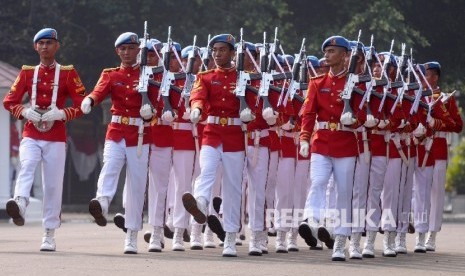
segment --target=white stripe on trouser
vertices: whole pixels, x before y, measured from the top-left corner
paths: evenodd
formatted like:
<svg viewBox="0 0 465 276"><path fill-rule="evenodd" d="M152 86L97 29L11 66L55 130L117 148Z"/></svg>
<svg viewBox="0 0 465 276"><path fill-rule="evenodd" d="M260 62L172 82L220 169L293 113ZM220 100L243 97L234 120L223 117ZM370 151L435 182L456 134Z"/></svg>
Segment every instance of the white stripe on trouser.
<svg viewBox="0 0 465 276"><path fill-rule="evenodd" d="M330 221L334 221L335 217L334 211L336 207L336 196L334 179L334 175L332 172L331 175L328 181L325 193L325 200L324 204L325 208L325 212L324 217L319 219L319 220L324 219L329 219ZM310 189L309 192L310 194Z"/></svg>
<svg viewBox="0 0 465 276"><path fill-rule="evenodd" d="M310 170L312 186L306 201L304 217L320 221L321 215L325 207L325 194L331 174L334 173L334 179L336 195L336 206L335 211L339 214L338 218L340 222L335 224L334 234L349 236L351 232L349 225L351 222L351 206L352 188L354 176L355 163L356 157L334 158L314 153L312 153L311 160Z"/></svg>
<svg viewBox="0 0 465 276"><path fill-rule="evenodd" d="M174 205L173 212L174 210L173 224L175 228L187 228L189 223L190 216L185 209L182 202L182 195L187 192L192 192L192 180L194 165L195 151L189 150L173 150L173 166L175 179L174 198Z"/></svg>
<svg viewBox="0 0 465 276"><path fill-rule="evenodd" d="M367 202L368 185L370 166L369 161L367 164L364 154L360 154L356 162L354 177L353 193L352 198L352 233L360 233L364 232L365 224L365 218Z"/></svg>
<svg viewBox="0 0 465 276"><path fill-rule="evenodd" d="M278 164L279 156L278 151L270 151L269 154L268 172L267 177L265 191L265 200L266 208L269 209L274 209L275 207L275 199L276 181ZM272 218L268 218L266 219L270 219Z"/></svg>
<svg viewBox="0 0 465 276"><path fill-rule="evenodd" d="M207 145L203 145L200 154L200 164L201 172L194 188L194 197L196 198L201 196L208 200L212 197L212 189L214 185L218 167L221 161L223 165L222 188L223 199L222 203L223 215L223 227L226 232L238 232L240 228L240 214L242 191L241 183L242 181L242 173L244 166L244 151L236 152L223 152L222 144L216 148Z"/></svg>
<svg viewBox="0 0 465 276"><path fill-rule="evenodd" d="M64 172L66 153L66 144L63 142L53 142L33 139L25 137L22 140L19 147L19 156L20 160L19 171L16 183L14 197L20 196L29 199L31 190L33 183L35 171L38 165L42 160L42 177L43 199L43 227L53 229L59 228L61 223L60 217L61 211ZM8 183L2 183L8 185Z"/></svg>
<svg viewBox="0 0 465 276"><path fill-rule="evenodd" d="M402 158L389 158L388 161L384 182L382 196L382 211L381 226L384 231L396 231L398 218L397 213L399 193L399 189L400 183L402 176L405 172L402 166Z"/></svg>
<svg viewBox="0 0 465 276"><path fill-rule="evenodd" d="M381 195L383 188L384 179L386 171L386 156L372 156L369 177L369 182L367 202L366 231L378 231L379 229L381 217Z"/></svg>
<svg viewBox="0 0 465 276"><path fill-rule="evenodd" d="M175 194L175 174L173 166L171 166L170 171L169 179L168 184L167 194L165 211L166 213L166 217L168 216L168 212L172 212L170 213L172 214L174 208Z"/></svg>
<svg viewBox="0 0 465 276"><path fill-rule="evenodd" d="M297 160L296 162L295 177L295 181L293 197L291 200L292 208L294 209L293 214L293 220L292 222L297 228L302 220L303 212L305 205L305 201L307 197L308 192L310 183L309 177L310 165L310 159L304 160Z"/></svg>
<svg viewBox="0 0 465 276"><path fill-rule="evenodd" d="M150 148L151 150L149 162L149 177L148 200L148 220L149 224L155 227L163 227L166 205L167 193L172 162L172 147L158 147L151 143Z"/></svg>
<svg viewBox="0 0 465 276"><path fill-rule="evenodd" d="M257 162L254 167L252 164L253 154L255 148L252 146L248 146L247 165L247 178L248 188L247 192L248 198L247 202L248 206L249 221L248 225L251 231L264 231L265 213L265 195L266 177L268 170L268 166L269 152L267 147L259 147L257 150Z"/></svg>
<svg viewBox="0 0 465 276"><path fill-rule="evenodd" d="M97 186L97 197L106 196L112 200L116 192L119 176L122 168L126 163L126 175L125 184L126 188L125 211L125 227L132 230L142 230L142 216L147 177L148 145L142 145L142 153L140 157L137 156L137 147L127 147L124 139L119 142L115 142L110 140L106 140L104 148L103 159L104 164L100 173Z"/></svg>
<svg viewBox="0 0 465 276"><path fill-rule="evenodd" d="M413 194L412 201L414 217L414 224L416 232L420 233L424 233L428 232L429 225L428 221L430 212L431 188L433 179L433 166L429 166L422 168L421 164L417 164L414 174L413 187Z"/></svg>
<svg viewBox="0 0 465 276"><path fill-rule="evenodd" d="M399 190L398 213L398 219L397 232L402 233L407 233L409 224L409 216L411 212L412 193L413 185L413 176L417 161L416 157L411 157L409 161L409 166L404 161L402 165L403 166L402 171L405 171L406 173L402 175L402 178L400 184Z"/></svg>
<svg viewBox="0 0 465 276"><path fill-rule="evenodd" d="M291 210L293 204L292 204L291 200L293 200L294 193L295 175L295 158L280 158L278 163L277 180L276 184L275 203L275 212L274 216L275 226L276 230L283 231L289 231L291 222L287 218L292 215Z"/></svg>
<svg viewBox="0 0 465 276"><path fill-rule="evenodd" d="M441 228L443 215L444 206L445 188L447 161L445 160L436 160L434 166L433 165L434 170L432 179L433 179L431 191L431 204L429 222L429 231L439 232Z"/></svg>

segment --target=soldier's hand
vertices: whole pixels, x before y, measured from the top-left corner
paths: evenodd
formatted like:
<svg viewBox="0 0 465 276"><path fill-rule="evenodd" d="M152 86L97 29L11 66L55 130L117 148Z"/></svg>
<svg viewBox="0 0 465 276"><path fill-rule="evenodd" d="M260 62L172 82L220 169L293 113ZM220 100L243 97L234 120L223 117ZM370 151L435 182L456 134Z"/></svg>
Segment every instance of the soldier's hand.
<svg viewBox="0 0 465 276"><path fill-rule="evenodd" d="M251 110L249 109L251 108L244 108L240 113L240 118L242 122L247 123L255 119L255 115L253 115Z"/></svg>
<svg viewBox="0 0 465 276"><path fill-rule="evenodd" d="M186 120L190 120L190 112L191 112L190 108L187 108L184 112L182 116L182 119Z"/></svg>
<svg viewBox="0 0 465 276"><path fill-rule="evenodd" d="M413 131L413 135L416 137L421 137L426 134L426 129L423 125L423 124L420 123L417 128Z"/></svg>
<svg viewBox="0 0 465 276"><path fill-rule="evenodd" d="M170 123L174 121L177 117L176 113L173 117L173 112L169 110L168 110L164 112L161 117L162 120Z"/></svg>
<svg viewBox="0 0 465 276"><path fill-rule="evenodd" d="M299 154L303 157L305 158L308 157L309 153L309 143L307 141L301 140L300 143L300 147Z"/></svg>
<svg viewBox="0 0 465 276"><path fill-rule="evenodd" d="M340 120L341 124L348 126L352 125L352 124L356 123L357 120L354 117L353 119L353 114L351 112L347 112L343 114L342 113Z"/></svg>
<svg viewBox="0 0 465 276"><path fill-rule="evenodd" d="M281 127L283 130L290 131L293 129L294 129L295 125L291 123L290 119L289 121L282 125Z"/></svg>
<svg viewBox="0 0 465 276"><path fill-rule="evenodd" d="M88 97L86 97L81 103L81 111L85 114L86 114L90 113L91 109L92 105L93 107L93 102L92 98Z"/></svg>
<svg viewBox="0 0 465 276"><path fill-rule="evenodd" d="M154 115L154 113L152 107L151 108L150 104L145 104L141 107L140 112L140 116L146 121L151 119Z"/></svg>
<svg viewBox="0 0 465 276"><path fill-rule="evenodd" d="M399 124L398 129L402 129L409 124L409 122L403 119L402 118L400 125Z"/></svg>
<svg viewBox="0 0 465 276"><path fill-rule="evenodd" d="M65 112L62 110L55 107L50 110L42 115L42 121L50 121L61 120L65 120L66 118Z"/></svg>
<svg viewBox="0 0 465 276"><path fill-rule="evenodd" d="M264 109L262 113L263 118L266 120L267 124L271 126L276 124L277 118L279 114L280 113L275 112L271 107L268 107Z"/></svg>
<svg viewBox="0 0 465 276"><path fill-rule="evenodd" d="M366 122L365 120L364 126L368 128L372 128L378 124L379 120L377 119L372 115L367 115Z"/></svg>
<svg viewBox="0 0 465 276"><path fill-rule="evenodd" d="M34 110L28 107L28 108L23 109L23 110L21 113L22 116L27 119L35 123L39 122L41 119L41 114L40 114Z"/></svg>
<svg viewBox="0 0 465 276"><path fill-rule="evenodd" d="M200 116L201 112L200 109L196 108L195 108L191 111L190 116L190 118L191 122L195 124L199 122L200 120Z"/></svg>
<svg viewBox="0 0 465 276"><path fill-rule="evenodd" d="M378 128L380 129L384 129L388 124L389 126L390 121L388 120L380 120L379 124L378 122Z"/></svg>
<svg viewBox="0 0 465 276"><path fill-rule="evenodd" d="M435 120L429 113L427 117L427 122L430 127L433 128L435 123Z"/></svg>

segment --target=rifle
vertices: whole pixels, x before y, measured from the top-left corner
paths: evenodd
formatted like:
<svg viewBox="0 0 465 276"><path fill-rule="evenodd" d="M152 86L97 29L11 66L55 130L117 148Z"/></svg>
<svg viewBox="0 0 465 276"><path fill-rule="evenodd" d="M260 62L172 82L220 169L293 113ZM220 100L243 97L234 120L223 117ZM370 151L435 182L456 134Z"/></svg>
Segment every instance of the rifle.
<svg viewBox="0 0 465 276"><path fill-rule="evenodd" d="M290 84L289 83L287 94L290 95L291 100L293 99L297 91L301 89L301 84L299 76L301 69L303 58L305 54L305 38L303 38L300 50L296 60L294 62L292 69L292 78ZM283 105L286 106L287 102L287 95L284 100L284 101Z"/></svg>
<svg viewBox="0 0 465 276"><path fill-rule="evenodd" d="M239 114L245 109L249 108L249 107L245 99L245 92L247 83L249 83L251 79L249 74L244 71L244 67L245 49L246 47L245 42L243 39L243 28L240 29L240 41L237 47L236 65L237 75L237 81L236 86L234 92L236 96L240 102Z"/></svg>
<svg viewBox="0 0 465 276"><path fill-rule="evenodd" d="M201 54L202 66L201 64L200 72L203 72L207 70L208 68L210 52L210 48L208 46L209 41L210 41L211 36L209 33L207 43L207 47L204 48Z"/></svg>
<svg viewBox="0 0 465 276"><path fill-rule="evenodd" d="M189 107L189 102L190 94L192 90L196 77L193 73L193 67L195 62L196 56L196 35L194 35L192 50L189 52L188 57L186 72L185 82L184 85L178 105L179 108L180 104L184 98L185 104L186 111Z"/></svg>
<svg viewBox="0 0 465 276"><path fill-rule="evenodd" d="M381 113L387 96L389 94L389 89L391 86L391 82L389 78L388 73L390 69L391 63L391 57L393 50L394 43L394 39L393 38L390 48L389 53L387 57L385 57L382 70L382 74L383 74L382 78L386 80L386 84L383 89L383 97L381 98L381 102L378 108L378 113ZM379 59L377 55L376 57L378 62L381 64Z"/></svg>
<svg viewBox="0 0 465 276"><path fill-rule="evenodd" d="M357 53L359 49L361 50L360 38L361 34L361 29L358 35L357 43L356 47L352 48L349 64L348 76L341 96L344 103L342 114L351 113L353 119L353 111L350 105L350 101L352 94L352 92L356 86L357 83L359 83L359 76L355 73L357 60Z"/></svg>
<svg viewBox="0 0 465 276"><path fill-rule="evenodd" d="M393 83L391 83L391 87L394 88L398 88L398 96L392 107L390 111L392 115L396 109L397 103L402 103L402 100L405 92L408 88L404 80L404 75L408 57L405 53L405 43L402 43L401 50L402 48L401 55L398 61L398 67L396 75L396 81Z"/></svg>

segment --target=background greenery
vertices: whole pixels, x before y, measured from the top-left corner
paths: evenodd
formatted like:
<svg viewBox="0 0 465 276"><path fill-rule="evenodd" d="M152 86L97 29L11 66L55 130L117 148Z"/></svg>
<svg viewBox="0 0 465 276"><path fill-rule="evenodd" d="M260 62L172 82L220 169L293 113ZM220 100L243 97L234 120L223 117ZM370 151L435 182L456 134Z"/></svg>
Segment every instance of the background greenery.
<svg viewBox="0 0 465 276"><path fill-rule="evenodd" d="M117 66L119 62L113 50L114 40L122 32L131 31L142 35L144 19L148 21L150 35L162 41L166 40L168 26L172 26L172 38L184 45L192 44L193 34L198 35L198 45L206 45L208 34L231 33L238 37L239 28L244 27L244 39L254 42L261 42L265 30L268 34L268 39L272 39L274 28L279 26L279 37L286 52L297 53L302 37L306 38L307 53L321 57L320 45L324 39L332 35L339 34L355 40L358 30L362 29L362 41L368 45L371 33L375 38L375 47L380 51L387 51L391 40L395 38L395 53L400 53L400 43L406 42L408 48L413 48L414 58L419 62L438 60L443 68L442 89L449 92L455 89L465 92L462 69L465 62L465 36L463 16L465 9L465 1L439 0L434 1L414 0L333 1L319 0L245 0L225 1L203 0L114 0L110 1L96 0L64 0L58 1L36 0L2 0L0 12L0 36L2 40L0 50L0 59L17 67L23 64L37 64L37 55L32 49L32 36L43 27L57 28L62 47L57 58L61 64L74 64L89 91L93 88L103 68ZM457 93L460 106L465 104L464 93ZM465 183L465 174L458 183ZM464 169L461 165L459 171L463 173Z"/></svg>

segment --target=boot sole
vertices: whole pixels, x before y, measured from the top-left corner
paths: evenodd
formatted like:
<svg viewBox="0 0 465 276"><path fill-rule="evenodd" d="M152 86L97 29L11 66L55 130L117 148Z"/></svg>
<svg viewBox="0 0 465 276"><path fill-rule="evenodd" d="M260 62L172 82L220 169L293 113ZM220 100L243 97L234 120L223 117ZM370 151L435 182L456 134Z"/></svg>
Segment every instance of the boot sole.
<svg viewBox="0 0 465 276"><path fill-rule="evenodd" d="M299 226L298 230L299 234L304 240L308 246L312 247L316 247L317 244L317 240L313 235L309 226L305 224L303 224Z"/></svg>
<svg viewBox="0 0 465 276"><path fill-rule="evenodd" d="M324 250L322 249L324 248L315 246L313 247L309 247L309 250Z"/></svg>
<svg viewBox="0 0 465 276"><path fill-rule="evenodd" d="M115 215L114 220L113 218L114 223L118 228L122 229L125 233L127 232L127 228L125 226L125 217L122 215L120 214L118 215L119 214Z"/></svg>
<svg viewBox="0 0 465 276"><path fill-rule="evenodd" d="M254 251L252 251L247 254L250 256L262 256L262 253L260 252Z"/></svg>
<svg viewBox="0 0 465 276"><path fill-rule="evenodd" d="M41 252L54 252L57 250L53 249L40 249Z"/></svg>
<svg viewBox="0 0 465 276"><path fill-rule="evenodd" d="M366 254L362 254L362 257L365 258L375 258L375 256L374 255Z"/></svg>
<svg viewBox="0 0 465 276"><path fill-rule="evenodd" d="M134 251L133 251L124 251L124 254L132 254L133 255L138 253Z"/></svg>
<svg viewBox="0 0 465 276"><path fill-rule="evenodd" d="M184 195L183 193L182 199L183 205L187 212L191 214L196 222L200 224L204 224L205 223L207 219L205 215L198 209L197 202L193 196L193 195L189 193L185 193Z"/></svg>
<svg viewBox="0 0 465 276"><path fill-rule="evenodd" d="M220 210L222 202L222 198L218 197L214 197L212 203L214 209L217 214L221 213L220 212Z"/></svg>
<svg viewBox="0 0 465 276"><path fill-rule="evenodd" d="M213 215L209 215L211 216L208 216L208 221L207 223L209 227L217 236L222 242L224 242L225 236L225 232L221 223L217 217Z"/></svg>
<svg viewBox="0 0 465 276"><path fill-rule="evenodd" d="M18 205L15 201L8 201L6 205L6 211L9 217L10 216L12 219L14 224L18 226L23 226L25 222L24 218L22 217L20 213L20 209Z"/></svg>
<svg viewBox="0 0 465 276"><path fill-rule="evenodd" d="M203 247L201 246L191 246L190 249L193 250L203 250ZM207 248L212 248L210 247L204 247Z"/></svg>
<svg viewBox="0 0 465 276"><path fill-rule="evenodd" d="M324 242L328 249L333 249L334 245L334 241L331 237L329 233L326 228L322 227L319 227L318 229L317 236L320 241Z"/></svg>
<svg viewBox="0 0 465 276"><path fill-rule="evenodd" d="M333 256L332 261L346 261L346 259L344 258L338 257L334 257Z"/></svg>
<svg viewBox="0 0 465 276"><path fill-rule="evenodd" d="M224 254L221 256L226 257L237 257L237 253L236 255L234 254Z"/></svg>
<svg viewBox="0 0 465 276"><path fill-rule="evenodd" d="M89 212L94 218L97 225L102 226L102 227L107 225L107 220L103 215L103 211L101 206L98 200L94 199L92 199L89 204Z"/></svg>

